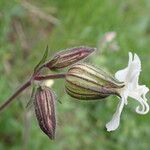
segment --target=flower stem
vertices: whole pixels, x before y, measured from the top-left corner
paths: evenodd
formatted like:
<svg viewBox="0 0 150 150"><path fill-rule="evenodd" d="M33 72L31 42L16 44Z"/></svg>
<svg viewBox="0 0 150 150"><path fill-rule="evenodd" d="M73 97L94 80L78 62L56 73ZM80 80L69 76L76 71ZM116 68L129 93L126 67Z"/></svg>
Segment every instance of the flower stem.
<svg viewBox="0 0 150 150"><path fill-rule="evenodd" d="M51 74L49 75L42 76L42 74L40 77L40 75L33 77L22 85L13 95L12 93L12 96L7 99L0 107L0 112L8 106L18 95L31 85L32 80L43 81L41 80L54 79L64 78L65 76L65 74L55 74L53 75Z"/></svg>
<svg viewBox="0 0 150 150"><path fill-rule="evenodd" d="M34 80L41 81L41 80L54 79L65 78L66 74L52 74L48 75L42 76L43 75L34 77Z"/></svg>
<svg viewBox="0 0 150 150"><path fill-rule="evenodd" d="M0 107L0 112L10 104L16 97L28 87L31 85L31 80L29 80L23 84L17 91L4 102Z"/></svg>

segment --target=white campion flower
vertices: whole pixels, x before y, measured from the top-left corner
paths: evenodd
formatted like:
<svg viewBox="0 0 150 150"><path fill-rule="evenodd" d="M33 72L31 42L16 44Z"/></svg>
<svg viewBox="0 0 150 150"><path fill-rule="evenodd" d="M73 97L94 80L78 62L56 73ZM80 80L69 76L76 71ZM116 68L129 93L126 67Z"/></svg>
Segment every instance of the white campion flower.
<svg viewBox="0 0 150 150"><path fill-rule="evenodd" d="M130 51L129 54L129 60L128 65L125 69L117 71L114 77L120 81L125 83L125 86L119 91L120 93L121 98L119 103L117 107L117 109L112 118L111 121L106 124L107 131L111 131L116 130L119 126L121 113L124 107L125 104L126 106L128 102L127 100L128 96L134 99L140 103L140 106L137 106L136 111L139 114L145 114L149 112L149 106L147 102L146 95L149 90L149 88L144 85L139 85L138 82L141 69L141 62L137 54L134 54L134 58L133 55Z"/></svg>

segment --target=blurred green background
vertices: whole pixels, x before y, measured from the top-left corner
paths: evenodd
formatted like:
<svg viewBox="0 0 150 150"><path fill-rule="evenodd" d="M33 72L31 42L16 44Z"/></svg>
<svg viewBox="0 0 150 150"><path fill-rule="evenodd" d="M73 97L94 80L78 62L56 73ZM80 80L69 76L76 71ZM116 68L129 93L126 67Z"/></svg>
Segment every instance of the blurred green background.
<svg viewBox="0 0 150 150"><path fill-rule="evenodd" d="M113 74L118 70L124 68L127 64L129 51L136 53L140 56L142 63L142 73L140 77L140 84L145 84L150 88L150 59L149 61L150 53L150 1L148 0L74 0L32 0L28 1L10 0L0 0L0 102L5 101L15 90L15 89L29 77L34 67L41 57L48 43L49 47L49 57L51 57L55 52L66 48L83 45L97 47L99 50L85 61L89 63L108 71ZM50 149L55 150L104 150L122 150L126 149L131 150L148 150L150 146L150 117L149 112L147 115L141 116L135 113L135 108L138 103L130 99L122 114L120 127L115 131L110 133L105 130L105 125L111 118L115 110L118 103L117 97L110 97L102 101L84 102L76 100L66 95L64 91L63 80L57 80L53 86L58 98L62 103L56 102L57 112L57 129L56 140L52 141L40 130L35 117L33 108L28 111L25 106L30 97L30 89L20 95L12 105L0 114L0 150L46 150ZM150 99L150 93L147 98Z"/></svg>

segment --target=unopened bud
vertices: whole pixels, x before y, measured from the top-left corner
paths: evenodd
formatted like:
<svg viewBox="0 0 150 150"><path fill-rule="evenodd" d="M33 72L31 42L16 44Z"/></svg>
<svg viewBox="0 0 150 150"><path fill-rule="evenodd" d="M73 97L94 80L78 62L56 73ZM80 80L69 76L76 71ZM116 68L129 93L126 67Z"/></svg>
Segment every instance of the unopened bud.
<svg viewBox="0 0 150 150"><path fill-rule="evenodd" d="M75 63L85 58L93 52L94 52L95 48L83 47L75 47L77 48L72 48L62 51L61 51L57 53L56 54L53 58L52 60L45 64L45 66L52 70L59 69L66 67Z"/></svg>
<svg viewBox="0 0 150 150"><path fill-rule="evenodd" d="M114 78L103 71L92 66L84 64L74 64L69 70L66 76L66 81L65 85L66 91L69 95L75 98L83 100L91 100L105 98L109 96L110 95L115 95L120 96L117 90L123 87L124 86L122 82L120 82Z"/></svg>
<svg viewBox="0 0 150 150"><path fill-rule="evenodd" d="M35 104L35 112L37 119L38 122L41 129L49 138L53 140L55 137L56 120L55 115L55 96L53 92L54 91L50 91L52 90L46 87L39 87L36 92L35 95L34 106Z"/></svg>

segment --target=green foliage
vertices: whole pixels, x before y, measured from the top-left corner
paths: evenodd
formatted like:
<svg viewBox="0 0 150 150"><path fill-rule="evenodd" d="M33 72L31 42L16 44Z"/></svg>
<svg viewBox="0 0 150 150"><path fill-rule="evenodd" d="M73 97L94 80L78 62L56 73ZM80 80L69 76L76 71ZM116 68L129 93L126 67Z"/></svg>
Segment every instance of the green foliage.
<svg viewBox="0 0 150 150"><path fill-rule="evenodd" d="M140 80L140 84L145 84L150 87L149 69L150 63L149 59L150 53L149 49L150 45L150 20L149 16L150 4L150 0L140 0L142 1L128 0L125 1L121 0L63 0L31 0L30 3L38 7L48 15L52 15L58 18L61 24L53 25L46 20L39 18L39 16L32 13L28 10L24 8L19 0L10 0L12 1L1 0L0 3L0 87L0 101L1 103L22 83L29 77L32 70L40 58L43 53L45 46L49 44L51 56L58 50L74 46L87 45L87 46L100 47L102 38L106 32L115 31L117 34L116 40L120 48L120 51L114 51L107 47L101 51L101 48L87 60L87 62L110 72L113 73L127 65L128 57L128 51L132 51L140 56L142 63L142 70ZM62 104L56 102L57 108L57 132L56 141L50 141L39 128L34 115L26 113L25 107L30 97L30 90L20 96L10 107L0 114L0 150L18 150L23 149L34 150L45 150L49 149L56 150L78 150L82 149L91 150L105 150L109 149L114 150L121 150L125 149L132 150L147 150L150 146L149 142L150 136L150 125L149 127L150 118L149 114L141 116L133 112L137 104L130 99L122 114L120 128L114 132L108 133L105 128L106 122L110 120L115 110L118 103L117 97L110 97L104 100L96 101L87 103L73 99L64 93L63 79L56 81L53 87L57 95ZM26 125L26 115L30 123ZM29 133L27 126L30 125ZM27 139L24 137L27 132ZM150 100L149 93L147 98ZM23 42L26 43L24 48ZM25 38L22 38L22 33Z"/></svg>

